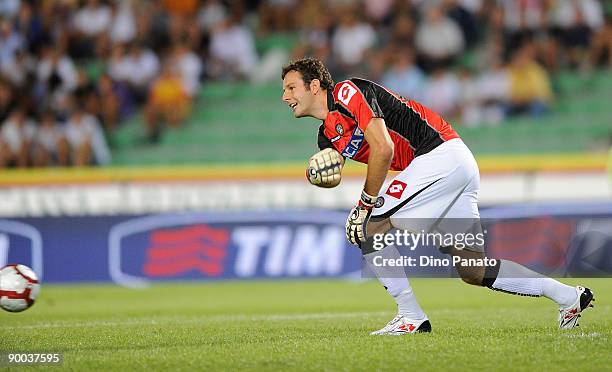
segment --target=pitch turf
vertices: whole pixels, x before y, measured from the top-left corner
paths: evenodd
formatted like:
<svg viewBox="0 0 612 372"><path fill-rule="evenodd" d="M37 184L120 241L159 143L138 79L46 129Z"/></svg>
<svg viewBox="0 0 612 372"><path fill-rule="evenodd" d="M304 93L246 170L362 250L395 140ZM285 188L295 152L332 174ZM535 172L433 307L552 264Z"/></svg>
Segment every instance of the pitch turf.
<svg viewBox="0 0 612 372"><path fill-rule="evenodd" d="M39 300L32 309L20 314L0 313L0 351L55 351L64 353L63 368L74 370L239 370L448 370L610 370L612 365L612 311L610 303L612 279L588 279L578 281L587 284L596 292L596 307L585 312L578 329L561 332L556 327L555 305L546 299L517 297L465 285L455 279L419 279L411 282L432 323L434 333L400 337L369 336L368 332L384 325L394 314L394 304L376 282L315 281L273 282L196 283L160 285L148 290L132 290L109 286L45 286Z"/></svg>

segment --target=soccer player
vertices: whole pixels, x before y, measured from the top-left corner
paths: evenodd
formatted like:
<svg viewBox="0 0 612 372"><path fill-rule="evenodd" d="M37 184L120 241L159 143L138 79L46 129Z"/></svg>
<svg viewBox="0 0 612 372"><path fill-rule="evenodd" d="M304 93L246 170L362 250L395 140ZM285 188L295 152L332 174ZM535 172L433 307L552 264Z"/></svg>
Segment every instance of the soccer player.
<svg viewBox="0 0 612 372"><path fill-rule="evenodd" d="M389 275L389 271L372 264L373 256L380 255L391 259L400 257L396 246L390 245L377 252L370 243L372 231L385 232L392 228L410 231L421 231L422 226L412 224L443 219L478 220L477 196L479 185L479 171L474 157L455 130L439 115L415 101L403 98L382 86L368 80L353 78L335 84L326 67L318 59L306 58L287 64L282 70L283 90L282 99L290 108L296 118L311 117L323 120L318 132L318 145L322 151L313 156L323 170L336 169L348 158L368 164L365 184L359 201L350 213L346 223L347 240L360 247L365 261L398 305L398 314L384 328L371 333L393 335L431 331L431 325L427 316L418 303L406 275ZM581 312L593 304L593 292L587 288L579 286L574 288L534 272L518 263L503 259L493 261L493 265L467 266L456 266L458 273L464 282L508 293L526 296L545 296L559 305L559 328L568 329L575 327ZM485 259L484 250L481 246L460 248L448 246L446 252L464 259ZM398 175L383 187L389 170L400 171Z"/></svg>

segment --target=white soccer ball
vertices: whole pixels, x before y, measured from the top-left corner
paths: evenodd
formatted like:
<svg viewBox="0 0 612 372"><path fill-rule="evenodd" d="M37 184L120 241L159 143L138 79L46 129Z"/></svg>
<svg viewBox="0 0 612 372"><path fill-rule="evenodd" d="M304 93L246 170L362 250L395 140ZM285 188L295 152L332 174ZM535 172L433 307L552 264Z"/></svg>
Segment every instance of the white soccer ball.
<svg viewBox="0 0 612 372"><path fill-rule="evenodd" d="M37 276L32 269L24 265L18 264L11 264L0 269L0 307L5 310L11 312L20 312L25 310L33 305L40 291L40 285Z"/></svg>

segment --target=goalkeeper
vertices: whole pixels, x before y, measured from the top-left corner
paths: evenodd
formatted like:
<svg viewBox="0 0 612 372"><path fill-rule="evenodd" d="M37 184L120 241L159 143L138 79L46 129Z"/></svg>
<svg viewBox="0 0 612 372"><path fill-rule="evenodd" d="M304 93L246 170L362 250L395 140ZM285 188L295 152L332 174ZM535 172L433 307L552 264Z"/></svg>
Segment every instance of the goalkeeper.
<svg viewBox="0 0 612 372"><path fill-rule="evenodd" d="M431 331L431 325L427 316L418 303L407 278L403 275L389 275L387 268L374 266L371 262L376 254L391 259L400 257L397 248L391 244L376 252L371 244L373 232L385 232L393 228L410 231L429 231L433 226L417 225L425 222L456 219L478 221L479 213L477 202L479 187L479 171L474 157L457 133L442 117L414 100L406 99L371 81L355 78L334 84L328 71L320 60L306 58L288 64L282 69L283 91L282 99L291 109L295 117L313 117L322 120L318 133L318 145L322 150L311 158L307 175L312 184L325 187L335 187L340 181L340 172L346 158L368 164L365 184L359 200L348 216L346 224L346 237L351 243L360 247L366 263L376 274L379 280L398 305L398 314L385 327L371 334L389 334L393 335ZM493 261L493 265L457 266L458 273L466 283L504 292L526 296L544 296L554 301L559 307L559 327L563 329L574 328L581 312L591 305L594 294L586 287L571 287L536 273L521 265L507 260L486 260L482 245L464 248L446 247L446 252L463 260L486 262ZM400 171L398 175L383 186L389 170Z"/></svg>

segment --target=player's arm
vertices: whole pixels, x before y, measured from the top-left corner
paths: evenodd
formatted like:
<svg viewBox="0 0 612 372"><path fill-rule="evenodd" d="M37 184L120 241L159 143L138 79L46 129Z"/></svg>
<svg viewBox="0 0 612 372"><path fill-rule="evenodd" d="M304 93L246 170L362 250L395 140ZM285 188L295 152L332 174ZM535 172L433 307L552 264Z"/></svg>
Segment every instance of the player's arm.
<svg viewBox="0 0 612 372"><path fill-rule="evenodd" d="M384 119L375 117L370 119L365 131L364 136L370 147L368 162L366 181L358 204L350 213L346 223L346 234L347 238L351 243L359 246L366 241L367 232L366 229L372 210L376 204L377 196L382 185L385 180L392 161L394 146L386 127Z"/></svg>
<svg viewBox="0 0 612 372"><path fill-rule="evenodd" d="M363 139L369 144L369 154L366 181L359 202L350 212L346 225L346 236L351 243L359 246L366 241L366 227L373 209L376 203L379 190L384 182L391 164L394 150L393 143L387 130L384 119L384 114L378 103L373 83L359 79L353 79L338 84L334 92L336 98L355 118L359 127L363 132Z"/></svg>
<svg viewBox="0 0 612 372"><path fill-rule="evenodd" d="M376 198L386 178L392 161L394 150L393 142L387 130L384 119L380 118L372 118L366 128L365 134L365 141L369 144L370 150L367 169L367 174L364 189L365 193Z"/></svg>

